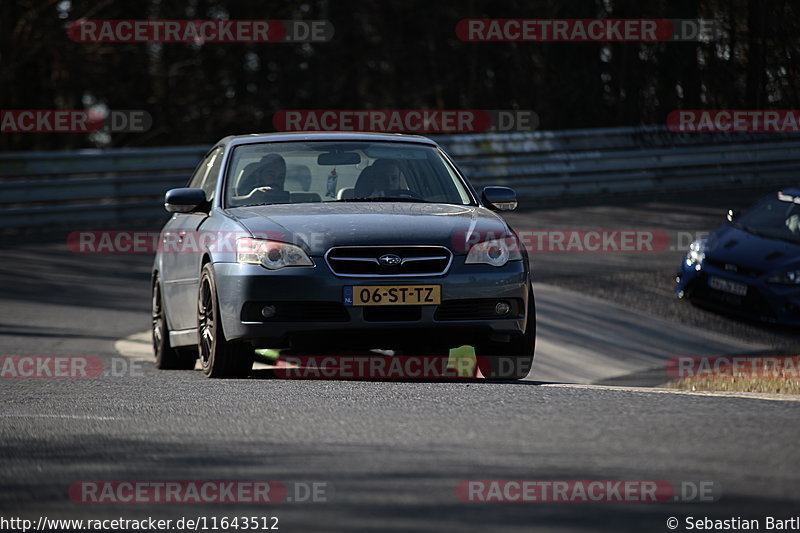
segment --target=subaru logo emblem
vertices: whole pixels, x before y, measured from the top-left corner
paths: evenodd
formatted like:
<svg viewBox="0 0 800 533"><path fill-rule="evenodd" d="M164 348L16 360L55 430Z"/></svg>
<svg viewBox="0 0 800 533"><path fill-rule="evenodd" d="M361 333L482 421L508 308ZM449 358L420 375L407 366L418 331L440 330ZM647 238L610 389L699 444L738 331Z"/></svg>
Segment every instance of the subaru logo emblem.
<svg viewBox="0 0 800 533"><path fill-rule="evenodd" d="M394 266L402 264L402 259L400 256L393 254L386 254L379 257L378 260L379 264L383 266Z"/></svg>

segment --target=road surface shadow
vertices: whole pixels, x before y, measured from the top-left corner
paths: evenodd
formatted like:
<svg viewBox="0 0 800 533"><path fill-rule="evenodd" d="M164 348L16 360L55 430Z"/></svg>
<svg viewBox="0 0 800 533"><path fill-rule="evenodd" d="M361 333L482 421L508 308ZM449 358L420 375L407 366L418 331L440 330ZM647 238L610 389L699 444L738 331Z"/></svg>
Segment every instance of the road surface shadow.
<svg viewBox="0 0 800 533"><path fill-rule="evenodd" d="M666 501L594 502L583 499L555 503L534 500L496 503L486 502L457 490L461 482L471 480L674 480L666 482L676 488L680 482L668 471L631 466L619 472L602 466L573 467L541 466L534 452L490 463L468 460L470 448L431 450L400 443L392 445L331 443L324 447L304 442L284 442L281 446L269 445L265 454L262 442L255 438L224 437L224 448L199 436L183 436L179 444L174 439L109 436L102 437L102 446L90 446L98 437L97 433L64 435L58 442L27 438L0 444L0 453L13 468L0 474L0 512L9 516L98 519L114 518L139 519L149 517L173 519L183 516L279 516L281 529L296 531L370 531L463 532L466 527L475 531L609 531L667 531L667 518L676 517L683 524L687 517L718 519L758 519L763 527L766 516L786 518L798 506L796 498L747 495L723 489L716 501L704 502L697 496ZM91 497L69 489L79 482L128 481L277 481L287 487L287 494L303 483L324 482L325 494L315 502L223 503L158 502L134 503L115 501L113 493L105 493L106 503L91 503ZM431 455L439 458L439 468L430 468L426 462ZM367 465L362 458L370 454L373 460ZM20 466L27 472L22 479Z"/></svg>

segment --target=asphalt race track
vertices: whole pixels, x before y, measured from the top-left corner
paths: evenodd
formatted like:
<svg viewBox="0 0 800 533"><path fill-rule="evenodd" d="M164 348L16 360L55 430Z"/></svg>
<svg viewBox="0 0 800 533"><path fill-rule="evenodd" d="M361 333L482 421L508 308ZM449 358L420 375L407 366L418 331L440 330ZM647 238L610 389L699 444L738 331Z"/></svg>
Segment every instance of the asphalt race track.
<svg viewBox="0 0 800 533"><path fill-rule="evenodd" d="M247 380L206 380L200 371L160 371L136 353L136 336L121 353L119 340L149 330L149 257L133 255L76 255L59 240L5 245L0 264L0 341L2 355L98 356L112 372L90 379L0 379L0 458L0 517L70 518L278 517L280 531L575 531L668 532L667 519L676 517L683 532L685 518L748 519L791 518L800 514L799 397L672 392L654 387L667 381L664 365L669 356L763 353L797 345L793 333L734 322L670 300L668 278L645 303L630 303L624 296L671 272L682 252L678 249L645 259L616 302L604 295L618 271L603 261L636 261L625 257L533 257L540 330L533 372L526 381L516 383L299 380L278 380L260 366ZM70 498L70 487L81 481L277 481L295 489L317 482L324 490L315 501L263 504L79 503ZM659 480L679 489L676 502L539 502L495 503L462 501L456 489L463 480ZM514 224L558 224L563 210L514 213ZM692 228L709 230L719 223L718 209L696 214ZM586 225L604 218L609 209L578 208ZM650 221L675 230L668 216ZM713 487L703 499L690 488Z"/></svg>

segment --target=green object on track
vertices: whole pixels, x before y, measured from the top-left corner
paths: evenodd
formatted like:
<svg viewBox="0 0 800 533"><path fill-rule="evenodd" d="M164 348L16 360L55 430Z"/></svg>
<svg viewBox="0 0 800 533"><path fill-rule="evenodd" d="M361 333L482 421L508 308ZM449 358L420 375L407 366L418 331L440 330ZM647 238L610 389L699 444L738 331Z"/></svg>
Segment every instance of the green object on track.
<svg viewBox="0 0 800 533"><path fill-rule="evenodd" d="M477 362L474 347L465 345L456 348L450 349L449 354L448 362L447 364L448 368L456 369L457 373L460 377L470 377L474 375L475 367Z"/></svg>
<svg viewBox="0 0 800 533"><path fill-rule="evenodd" d="M280 355L280 350L272 349L256 349L255 353L258 358L268 363L274 363L279 359Z"/></svg>

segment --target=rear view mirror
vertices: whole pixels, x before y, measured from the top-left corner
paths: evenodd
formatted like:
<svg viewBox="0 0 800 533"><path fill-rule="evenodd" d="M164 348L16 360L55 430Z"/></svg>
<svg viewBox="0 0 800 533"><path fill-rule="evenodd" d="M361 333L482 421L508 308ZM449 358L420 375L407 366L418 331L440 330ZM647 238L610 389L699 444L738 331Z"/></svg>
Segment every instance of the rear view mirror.
<svg viewBox="0 0 800 533"><path fill-rule="evenodd" d="M205 208L207 201L205 193L201 188L177 188L168 191L165 196L164 206L167 211L173 213L188 213Z"/></svg>
<svg viewBox="0 0 800 533"><path fill-rule="evenodd" d="M515 209L518 204L515 191L511 188L505 187L490 186L483 189L482 194L483 203L490 209L498 211L510 211Z"/></svg>
<svg viewBox="0 0 800 533"><path fill-rule="evenodd" d="M359 164L361 161L360 155L356 152L327 152L319 155L317 159L317 164L321 166L353 165Z"/></svg>

